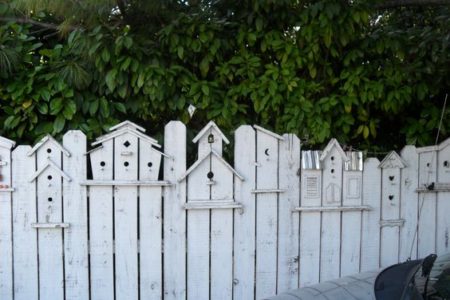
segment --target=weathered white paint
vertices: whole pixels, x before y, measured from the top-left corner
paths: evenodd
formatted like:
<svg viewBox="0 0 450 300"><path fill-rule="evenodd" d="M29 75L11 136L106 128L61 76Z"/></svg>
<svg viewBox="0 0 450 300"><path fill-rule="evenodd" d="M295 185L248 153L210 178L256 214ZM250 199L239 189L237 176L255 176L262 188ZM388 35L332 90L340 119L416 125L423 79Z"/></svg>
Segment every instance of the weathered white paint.
<svg viewBox="0 0 450 300"><path fill-rule="evenodd" d="M295 209L300 212L300 259L299 286L307 286L319 282L320 271L321 219L320 209L321 209L322 174L321 170L316 170L302 169L301 176L302 183L300 207ZM304 209L307 207L314 209L312 212L303 213L300 208Z"/></svg>
<svg viewBox="0 0 450 300"><path fill-rule="evenodd" d="M138 223L137 200L137 187L129 186L114 186L114 222L115 244L115 291L117 300L136 299L138 296L138 250L137 229ZM138 138L128 133L125 133L114 138L114 179L123 180L138 180ZM121 151L130 151L133 155L127 156L121 155Z"/></svg>
<svg viewBox="0 0 450 300"><path fill-rule="evenodd" d="M256 200L256 295L256 299L261 299L277 293L277 264L278 253L277 249L278 227L278 193L263 193L257 195ZM280 139L257 126L256 131L256 156L257 162L261 165L256 168L256 189L279 189L278 174L279 142Z"/></svg>
<svg viewBox="0 0 450 300"><path fill-rule="evenodd" d="M360 266L360 260L361 228L362 211L346 211L342 213L341 263L341 272L340 276L345 276L358 273ZM343 206L358 206L362 204L362 171L344 171L343 176Z"/></svg>
<svg viewBox="0 0 450 300"><path fill-rule="evenodd" d="M97 139L98 148L86 152L86 137L79 131L70 131L63 137L63 145L49 135L33 147L18 146L12 153L11 162L8 155L13 144L0 137L0 171L3 176L0 188L0 293L1 299L159 299L258 299L285 290L360 271L372 270L407 259L412 248L412 257L448 251L450 205L448 199L450 149L448 140L437 146L421 148L406 147L400 156L393 152L380 163L377 159L366 159L363 171L343 170L344 161L348 159L336 140L332 140L323 152L314 153L314 158L323 160L304 164L305 169L300 170L300 141L293 135L280 136L260 127L241 126L235 133L234 168L222 157L223 143L228 141L218 127L210 125L198 138L199 157L186 172L186 128L181 122L171 122L166 127L163 153L156 149L157 141L143 133L143 129L129 121L111 128L111 132ZM160 176L161 158L164 158L164 175ZM213 130L215 135L214 141L206 139ZM416 233L419 210L420 214L418 238ZM434 188L424 185L434 183Z"/></svg>
<svg viewBox="0 0 450 300"><path fill-rule="evenodd" d="M113 186L91 186L89 189L89 208L90 260L90 274L91 300L106 300L114 298L114 265L113 226L113 203L112 199L113 193ZM113 180L113 139L102 143L103 147L96 151L91 153L90 157L91 161L93 177L96 180Z"/></svg>
<svg viewBox="0 0 450 300"><path fill-rule="evenodd" d="M278 217L279 221L278 230L278 274L277 291L281 292L298 287L299 261L299 213L293 213L293 209L299 206L300 184L300 141L297 136L290 134L285 134L280 144L280 149L279 159L280 163L279 170L279 187L287 192L279 194Z"/></svg>
<svg viewBox="0 0 450 300"><path fill-rule="evenodd" d="M62 183L63 176L61 174L63 170L62 163L63 147L56 141L49 138L46 142L40 143L40 147L36 148L34 153L36 160L37 170L42 170L43 166L47 165L49 161L53 161L53 167L44 169L33 181L37 190L37 223L54 223L63 222ZM39 295L40 299L64 299L64 272L63 249L63 241L64 229L58 229L36 228L38 236L39 268Z"/></svg>
<svg viewBox="0 0 450 300"><path fill-rule="evenodd" d="M437 195L436 212L437 210L436 237L436 252L438 255L448 253L450 252L450 219L449 215L450 209L450 192L449 191L445 192L439 192ZM438 153L437 166L438 173L437 174L437 182L444 184L450 184L450 147L448 144L449 140L448 140L440 145L445 145L445 147L441 147Z"/></svg>
<svg viewBox="0 0 450 300"><path fill-rule="evenodd" d="M381 226L380 249L380 267L386 267L399 261L400 225L396 224L403 224L402 222L398 223L397 221L400 220L400 211L401 205L400 198L401 170L404 166L400 160L398 155L387 154L390 159L388 164L386 159L381 162L380 167L382 171L382 190L381 213L381 222L391 222L389 226Z"/></svg>
<svg viewBox="0 0 450 300"><path fill-rule="evenodd" d="M243 125L238 128L235 133L234 166L237 171L245 177L245 181L235 181L235 197L237 202L242 203L244 210L234 210L234 264L233 285L234 283L233 296L234 299L254 299L255 253L255 218L256 196L249 192L255 188L256 172L256 165L255 167L256 156L255 131L251 126Z"/></svg>
<svg viewBox="0 0 450 300"><path fill-rule="evenodd" d="M164 258L163 267L164 285L163 289L164 293L164 299L171 300L186 299L186 293L186 214L182 207L186 201L186 184L184 181L171 186L164 189ZM186 170L186 128L184 124L178 121L172 121L166 125L164 139L164 152L172 157L170 158L165 157L164 162L164 178L169 181L174 182L184 174Z"/></svg>
<svg viewBox="0 0 450 300"><path fill-rule="evenodd" d="M13 295L13 279L11 275L13 271L13 254L12 243L13 239L12 224L12 200L11 193L7 192L0 193L0 299L12 299ZM15 144L13 141L3 138L0 141L0 182L3 186L0 190L10 189L11 183L11 149Z"/></svg>
<svg viewBox="0 0 450 300"><path fill-rule="evenodd" d="M86 151L86 136L80 131L69 131L64 135L63 144L65 148L70 149L71 153L71 157L63 156L63 163L64 169L69 175L72 180L63 179L63 190L64 222L68 222L69 226L64 232L65 276L65 299L72 300L89 300L89 281L88 258L88 243L87 208L86 187L80 186L79 181L86 177L87 171L86 157L84 154Z"/></svg>
<svg viewBox="0 0 450 300"><path fill-rule="evenodd" d="M419 193L419 219L418 242L418 257L424 257L436 251L436 221L437 195L434 193ZM437 179L437 153L435 150L422 152L419 147L419 187L426 187L433 183L436 183Z"/></svg>
<svg viewBox="0 0 450 300"><path fill-rule="evenodd" d="M380 232L379 223L380 219L381 185L381 170L379 167L380 161L375 158L369 158L364 162L363 183L363 204L371 206L372 210L363 212L362 223L361 248L361 261L360 272L375 270L379 268L380 247Z"/></svg>
<svg viewBox="0 0 450 300"><path fill-rule="evenodd" d="M417 259L417 238L416 234L418 207L418 194L415 190L418 184L418 155L414 146L406 146L401 150L401 155L407 166L401 170L401 189L400 193L401 197L401 219L405 220L404 224L400 229L400 261L404 261L409 258L413 259Z"/></svg>
<svg viewBox="0 0 450 300"><path fill-rule="evenodd" d="M341 246L341 212L327 211L322 212L321 235L321 239L320 282L339 277L341 264L340 262L341 258L340 252ZM323 166L323 173L322 178L323 182L322 195L322 206L338 206L342 205L342 179L344 162L347 158L345 153L334 138L327 146L322 154L321 159Z"/></svg>

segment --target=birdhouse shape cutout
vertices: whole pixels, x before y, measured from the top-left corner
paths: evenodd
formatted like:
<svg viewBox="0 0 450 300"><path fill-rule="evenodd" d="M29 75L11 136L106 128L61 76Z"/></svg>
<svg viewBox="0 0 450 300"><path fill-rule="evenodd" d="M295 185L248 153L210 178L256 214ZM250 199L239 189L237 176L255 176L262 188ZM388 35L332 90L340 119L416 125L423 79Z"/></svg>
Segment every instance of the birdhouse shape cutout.
<svg viewBox="0 0 450 300"><path fill-rule="evenodd" d="M12 190L10 187L11 183L11 149L15 146L15 142L4 137L0 137L0 191Z"/></svg>
<svg viewBox="0 0 450 300"><path fill-rule="evenodd" d="M210 121L193 139L193 143L198 143L198 156L202 157L208 154L213 149L217 154L222 155L223 142L229 145L229 141L226 137L214 122Z"/></svg>
<svg viewBox="0 0 450 300"><path fill-rule="evenodd" d="M186 209L200 209L223 208L241 208L240 204L235 202L234 195L234 184L236 180L244 181L244 178L225 161L221 155L222 141L228 142L228 140L214 123L210 122L192 141L199 142L199 158L186 172L178 181L180 182L187 181L187 202L185 206Z"/></svg>
<svg viewBox="0 0 450 300"><path fill-rule="evenodd" d="M394 151L391 151L381 162L379 166L379 168L384 169L393 169L397 168L401 169L407 167L407 163Z"/></svg>
<svg viewBox="0 0 450 300"><path fill-rule="evenodd" d="M162 156L168 156L159 150L161 147L155 139L144 134L145 130L144 128L130 121L125 121L110 128L108 133L102 136L98 137L92 145L98 147L88 152L91 162L93 180L149 180L154 181L158 180Z"/></svg>
<svg viewBox="0 0 450 300"><path fill-rule="evenodd" d="M322 177L324 189L325 204L337 204L341 203L342 178L344 163L348 161L348 157L336 139L331 139L330 141L323 151L320 157L320 160L323 168Z"/></svg>
<svg viewBox="0 0 450 300"><path fill-rule="evenodd" d="M28 180L31 184L35 185L37 193L37 223L30 224L36 228L61 228L68 227L68 224L62 223L62 199L63 183L66 184L72 182L72 177L63 169L63 160L71 156L70 151L48 134L32 148L26 155L35 158L36 166Z"/></svg>

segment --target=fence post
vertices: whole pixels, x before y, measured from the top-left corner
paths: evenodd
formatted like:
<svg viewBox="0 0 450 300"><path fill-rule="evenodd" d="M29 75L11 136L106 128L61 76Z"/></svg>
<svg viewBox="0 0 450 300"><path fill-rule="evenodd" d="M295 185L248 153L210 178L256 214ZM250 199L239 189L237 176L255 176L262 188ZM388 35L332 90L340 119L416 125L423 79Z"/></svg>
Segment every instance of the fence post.
<svg viewBox="0 0 450 300"><path fill-rule="evenodd" d="M173 185L164 189L164 268L163 272L164 278L164 300L177 300L186 298L186 215L183 206L186 201L186 185L185 181L178 183L178 179L186 172L186 127L182 122L176 121L171 121L165 126L164 148L164 152L171 157L164 158L164 179L171 182Z"/></svg>

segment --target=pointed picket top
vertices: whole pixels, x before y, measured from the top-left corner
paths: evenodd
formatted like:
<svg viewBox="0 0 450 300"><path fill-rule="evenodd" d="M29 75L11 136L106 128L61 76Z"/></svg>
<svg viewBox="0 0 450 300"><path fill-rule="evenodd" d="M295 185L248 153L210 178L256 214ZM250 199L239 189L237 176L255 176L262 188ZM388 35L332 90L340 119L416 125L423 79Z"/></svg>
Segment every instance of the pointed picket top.
<svg viewBox="0 0 450 300"><path fill-rule="evenodd" d="M143 132L147 131L142 127L128 120L123 122L122 122L113 126L109 128L109 131L114 131L119 130L125 128L133 130L137 130Z"/></svg>
<svg viewBox="0 0 450 300"><path fill-rule="evenodd" d="M406 162L394 151L391 151L391 152L387 154L385 158L383 159L379 165L379 168L385 169L390 168L404 168L408 166Z"/></svg>
<svg viewBox="0 0 450 300"><path fill-rule="evenodd" d="M222 156L215 151L211 149L211 151L195 162L178 180L178 182L181 182L186 179L188 175L192 172L204 161L212 155L213 155L218 158L219 161L228 169L238 178L242 181L244 181L244 177L241 175L230 165L222 158Z"/></svg>
<svg viewBox="0 0 450 300"><path fill-rule="evenodd" d="M2 147L10 150L11 149L15 146L16 142L1 136L0 137L0 147Z"/></svg>
<svg viewBox="0 0 450 300"><path fill-rule="evenodd" d="M349 159L345 152L343 150L338 141L334 138L332 138L328 144L322 152L321 156L320 157L320 161L322 161L326 159L333 149L335 147L342 158L344 162L348 161Z"/></svg>
<svg viewBox="0 0 450 300"><path fill-rule="evenodd" d="M262 127L257 125L253 125L254 129L260 132L262 132L268 135L280 140L284 140L284 138L282 136L272 132Z"/></svg>
<svg viewBox="0 0 450 300"><path fill-rule="evenodd" d="M212 130L216 131L221 137L223 141L227 144L229 144L230 143L226 136L223 133L215 123L214 121L210 121L194 138L192 141L193 143L197 143L204 135L211 133Z"/></svg>
<svg viewBox="0 0 450 300"><path fill-rule="evenodd" d="M52 143L52 144L68 157L72 156L71 155L71 153L50 135L47 135L39 141L27 154L29 156L33 155L35 152L45 144L48 142Z"/></svg>
<svg viewBox="0 0 450 300"><path fill-rule="evenodd" d="M46 164L45 164L39 169L35 172L34 172L32 176L29 180L29 182L32 182L48 168L51 168L58 172L61 176L62 177L66 179L66 180L70 182L72 180L69 175L62 170L59 166L50 159L48 157Z"/></svg>

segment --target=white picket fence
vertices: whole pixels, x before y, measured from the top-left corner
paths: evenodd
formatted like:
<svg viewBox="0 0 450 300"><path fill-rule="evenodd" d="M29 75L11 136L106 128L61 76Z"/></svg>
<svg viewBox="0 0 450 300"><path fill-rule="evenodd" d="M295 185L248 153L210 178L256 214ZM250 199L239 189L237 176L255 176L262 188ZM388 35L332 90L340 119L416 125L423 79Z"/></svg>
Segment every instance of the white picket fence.
<svg viewBox="0 0 450 300"><path fill-rule="evenodd" d="M360 152L345 152L334 138L323 151L301 151L300 139L290 133L281 136L257 126L241 126L235 131L234 168L222 156L222 146L229 141L212 121L193 140L198 146L198 160L186 169L186 128L181 122L173 121L165 126L164 149L140 127L130 122L118 124L92 144L95 148L87 152L86 136L80 131L68 131L61 144L48 135L35 146L14 146L14 142L0 136L0 299L28 300L83 299L101 300L169 299L260 299L286 290L388 265L411 258L449 251L450 205L450 138L438 146L422 148L407 146L398 154L391 151L382 162L373 157L363 161Z"/></svg>

